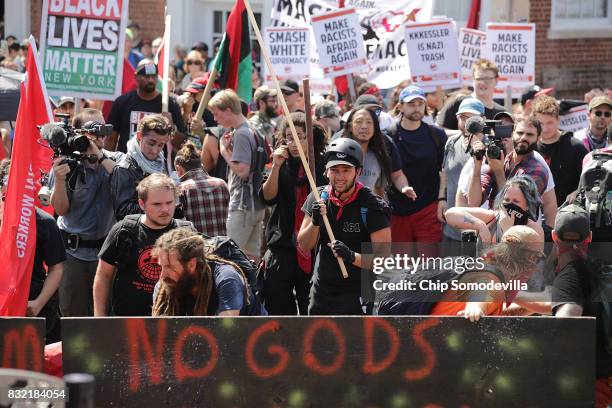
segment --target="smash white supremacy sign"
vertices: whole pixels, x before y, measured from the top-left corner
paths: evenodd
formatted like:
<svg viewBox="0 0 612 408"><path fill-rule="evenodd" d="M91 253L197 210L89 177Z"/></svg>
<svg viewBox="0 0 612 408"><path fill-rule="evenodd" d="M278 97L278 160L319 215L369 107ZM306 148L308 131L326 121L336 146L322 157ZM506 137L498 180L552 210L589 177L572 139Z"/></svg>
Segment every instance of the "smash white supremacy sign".
<svg viewBox="0 0 612 408"><path fill-rule="evenodd" d="M333 77L367 70L367 64L359 20L355 9L349 8L319 15L312 17L312 24L319 54L320 63L325 77Z"/></svg>
<svg viewBox="0 0 612 408"><path fill-rule="evenodd" d="M297 28L283 27L269 27L265 29L265 42L269 52L271 63L278 79L285 79L290 78L299 80L310 75L310 36L309 29L304 27ZM273 80L265 65L266 72L265 77L268 82Z"/></svg>
<svg viewBox="0 0 612 408"><path fill-rule="evenodd" d="M433 86L440 86L449 88L461 86L461 71L458 50L457 38L453 22L449 20L420 23L405 23L405 35L408 52L408 57L413 83L419 86L429 88Z"/></svg>

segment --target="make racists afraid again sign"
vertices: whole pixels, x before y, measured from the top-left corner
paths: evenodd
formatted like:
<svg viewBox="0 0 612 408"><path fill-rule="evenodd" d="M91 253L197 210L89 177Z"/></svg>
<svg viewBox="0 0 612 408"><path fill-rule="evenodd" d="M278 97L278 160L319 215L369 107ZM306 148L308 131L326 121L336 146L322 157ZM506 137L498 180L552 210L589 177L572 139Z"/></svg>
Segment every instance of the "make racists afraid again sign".
<svg viewBox="0 0 612 408"><path fill-rule="evenodd" d="M121 82L124 59L123 55L129 0L44 0L41 24L41 43L42 69L49 94L54 95L112 100L121 94Z"/></svg>

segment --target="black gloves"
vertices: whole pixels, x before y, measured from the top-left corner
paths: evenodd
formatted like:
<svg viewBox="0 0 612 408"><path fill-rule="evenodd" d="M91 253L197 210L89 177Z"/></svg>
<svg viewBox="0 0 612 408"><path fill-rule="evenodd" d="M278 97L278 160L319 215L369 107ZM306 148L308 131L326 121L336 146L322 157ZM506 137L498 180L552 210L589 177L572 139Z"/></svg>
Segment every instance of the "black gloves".
<svg viewBox="0 0 612 408"><path fill-rule="evenodd" d="M336 240L331 244L332 249L335 254L343 259L346 263L352 264L355 260L355 251L353 251L345 244L342 241Z"/></svg>
<svg viewBox="0 0 612 408"><path fill-rule="evenodd" d="M312 224L316 226L321 226L323 223L323 216L320 211L321 211L321 206L316 200L313 204L312 209Z"/></svg>

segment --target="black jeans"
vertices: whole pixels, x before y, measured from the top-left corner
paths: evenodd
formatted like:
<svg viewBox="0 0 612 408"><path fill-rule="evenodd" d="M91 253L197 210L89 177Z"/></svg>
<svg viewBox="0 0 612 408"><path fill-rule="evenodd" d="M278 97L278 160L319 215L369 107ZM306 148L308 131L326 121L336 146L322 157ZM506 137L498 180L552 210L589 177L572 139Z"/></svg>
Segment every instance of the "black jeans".
<svg viewBox="0 0 612 408"><path fill-rule="evenodd" d="M308 299L309 295L311 274L307 274L299 268L296 251L292 250L276 248L268 248L264 256L265 270L263 289L264 297L264 303L269 315L298 315L298 310L300 315L308 315Z"/></svg>

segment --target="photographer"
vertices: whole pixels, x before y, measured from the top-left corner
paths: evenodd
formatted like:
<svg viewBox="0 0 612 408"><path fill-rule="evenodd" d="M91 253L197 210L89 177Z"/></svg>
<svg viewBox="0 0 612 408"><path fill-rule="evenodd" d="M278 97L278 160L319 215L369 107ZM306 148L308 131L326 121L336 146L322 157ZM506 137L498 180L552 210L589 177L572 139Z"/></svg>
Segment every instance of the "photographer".
<svg viewBox="0 0 612 408"><path fill-rule="evenodd" d="M64 265L64 271L59 290L60 296L60 309L63 316L93 316L92 286L97 264L97 253L114 220L111 203L109 178L116 161L124 154L116 152L109 152L102 149L106 135L100 125L104 124L102 113L95 109L86 109L74 118L73 125L74 129L82 129L89 140L89 146L85 152L93 161L84 160L73 171L65 161L66 157L62 156L55 158L48 185L52 189L51 203L59 217L57 221L67 253L67 259Z"/></svg>
<svg viewBox="0 0 612 408"><path fill-rule="evenodd" d="M553 182L550 176L550 171L543 159L537 157L535 151L541 132L541 124L534 116L516 119L512 137L514 148L506 157L501 151L498 159L490 156L490 147L486 153L489 166L489 170L480 178L483 154L475 155L475 165L468 195L468 203L481 203L483 199L482 193L489 191L492 198L496 193L498 186L503 186L508 178L523 175L530 177L535 183L539 194L542 198L542 206L546 223L551 229L556 215L556 201Z"/></svg>

